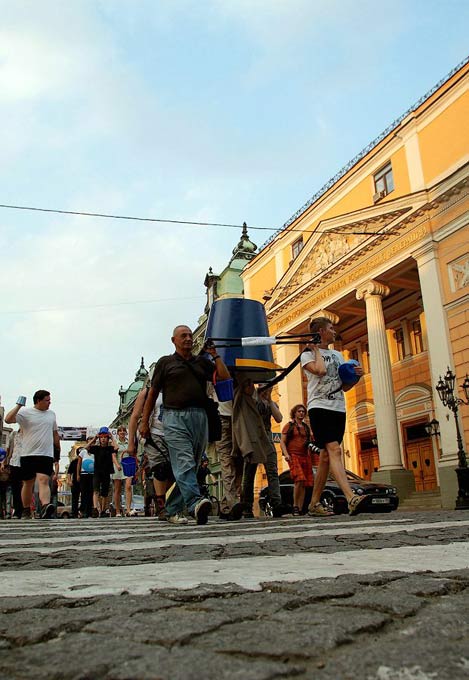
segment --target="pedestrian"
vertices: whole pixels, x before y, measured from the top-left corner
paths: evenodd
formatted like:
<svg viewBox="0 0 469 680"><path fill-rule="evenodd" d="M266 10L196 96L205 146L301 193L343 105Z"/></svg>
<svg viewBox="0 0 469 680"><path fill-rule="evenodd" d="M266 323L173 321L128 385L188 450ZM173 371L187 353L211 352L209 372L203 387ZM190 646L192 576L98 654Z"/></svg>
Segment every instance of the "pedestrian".
<svg viewBox="0 0 469 680"><path fill-rule="evenodd" d="M77 477L79 456L75 454L68 467L66 475L67 475L67 482L70 488L71 494L71 512L72 518L78 518L80 495L80 483Z"/></svg>
<svg viewBox="0 0 469 680"><path fill-rule="evenodd" d="M329 345L334 343L336 331L330 320L325 317L313 318L310 324L311 333L317 335L317 342L302 353L301 362L307 380L308 410L309 419L315 442L321 450L312 497L308 512L309 516L326 516L330 514L322 505L320 501L330 468L335 479L341 488L347 500L350 515L357 514L366 497L354 494L347 479L342 459L341 445L345 431L346 415L344 392L349 390L353 385L343 385L339 375L339 366L345 362L341 353L333 349L329 349ZM360 366L355 366L356 376L360 376L364 373Z"/></svg>
<svg viewBox="0 0 469 680"><path fill-rule="evenodd" d="M109 496L111 477L114 471L113 456L117 451L118 447L108 427L105 426L100 428L98 434L94 436L86 447L89 453L94 456L94 465L93 486L94 492L97 496L96 503L98 512L100 517L108 517Z"/></svg>
<svg viewBox="0 0 469 680"><path fill-rule="evenodd" d="M209 489L209 484L214 484L215 480L209 467L209 461L208 456L204 453L201 458L200 464L197 470L196 475L198 484L202 495L206 496L210 496Z"/></svg>
<svg viewBox="0 0 469 680"><path fill-rule="evenodd" d="M60 442L58 433L55 413L50 410L51 398L50 392L43 390L37 390L33 396L33 407L25 408L26 397L19 397L16 406L4 417L7 424L18 423L23 431L20 465L23 482L22 491L22 501L23 507L22 518L31 519L31 504L34 485L37 480L39 497L42 508L40 518L45 519L52 518L56 510L51 502L50 480L54 473L54 459L60 458Z"/></svg>
<svg viewBox="0 0 469 680"><path fill-rule="evenodd" d="M262 417L258 409L255 393L255 385L251 379L240 374L236 378L236 384L233 403L233 455L242 455L244 460L244 471L242 489L243 517L248 518L253 518L254 482L258 464L261 463L265 465L267 452L272 444L267 434Z"/></svg>
<svg viewBox="0 0 469 680"><path fill-rule="evenodd" d="M290 509L283 505L281 496L278 472L277 452L273 441L271 423L272 418L278 423L282 422L283 416L277 404L272 398L272 392L273 388L267 384L260 384L257 389L255 395L259 412L263 420L267 436L269 440L270 444L266 452L266 460L264 465L268 483L269 496L273 514L274 517L279 517L290 512Z"/></svg>
<svg viewBox="0 0 469 680"><path fill-rule="evenodd" d="M148 469L147 482L153 484L156 501L156 515L158 520L164 521L169 519L166 507L166 495L174 482L169 450L167 445L163 423L163 393L159 392L149 419L149 431L144 443L142 462ZM138 425L141 420L145 404L150 391L150 384L146 384L142 389L137 397L129 422L129 451L133 453L136 449L138 438ZM174 513L170 518L171 523L180 524L186 524L188 520L179 513ZM147 496L151 496L148 487Z"/></svg>
<svg viewBox="0 0 469 680"><path fill-rule="evenodd" d="M132 500L132 480L133 476L127 476L123 468L122 459L130 455L128 450L129 444L127 437L127 430L125 426L120 426L117 430L117 450L113 455L113 469L114 471L112 476L114 489L114 507L116 512L116 516L123 517L122 506L122 484L125 483L126 511L126 516L131 516L132 510L131 506Z"/></svg>
<svg viewBox="0 0 469 680"><path fill-rule="evenodd" d="M208 441L208 425L207 410L214 404L207 398L207 382L211 382L215 372L218 380L227 380L231 377L228 370L213 345L204 346L204 351L212 357L213 361L202 355L194 356L192 352L193 346L193 335L189 326L179 325L173 330L172 341L175 347L174 354L160 358L156 365L144 407L140 427L141 435L146 439L150 433L149 420L159 393L163 392L163 429L169 452L171 466L176 482L176 490L165 506L170 522L174 516L181 514L185 504L189 512L199 525L206 524L212 507L209 499L202 497L197 482L196 471Z"/></svg>
<svg viewBox="0 0 469 680"><path fill-rule="evenodd" d="M97 500L97 494L94 493L94 487L93 483L94 475L94 454L90 453L85 445L78 450L77 476L77 480L80 486L81 503L80 507L80 511L83 518L87 518L99 515ZM91 444L91 438L87 443Z"/></svg>
<svg viewBox="0 0 469 680"><path fill-rule="evenodd" d="M290 421L282 428L281 440L280 444L283 456L289 465L291 477L294 484L293 501L293 515L298 516L302 513L305 497L305 488L313 486L312 460L309 446L311 439L311 434L308 426L305 422L306 412L306 407L302 404L298 404L291 409L290 414Z"/></svg>
<svg viewBox="0 0 469 680"><path fill-rule="evenodd" d="M8 464L6 464L7 452L5 448L0 448L0 519L7 519L7 493L9 488L10 480L10 468Z"/></svg>
<svg viewBox="0 0 469 680"><path fill-rule="evenodd" d="M220 519L231 521L236 521L242 518L243 506L241 502L242 483L244 464L243 458L239 453L235 457L233 450L232 416L233 412L233 400L228 401L219 403L219 410L221 422L221 437L219 441L215 442L216 453L220 464L220 471L223 491L224 495L220 502Z"/></svg>
<svg viewBox="0 0 469 680"><path fill-rule="evenodd" d="M17 519L21 519L23 507L21 499L22 480L21 473L21 451L22 433L20 428L18 431L12 431L9 437L7 451L7 456L3 464L5 466L9 466L10 473L9 480L12 498L13 511L12 516Z"/></svg>

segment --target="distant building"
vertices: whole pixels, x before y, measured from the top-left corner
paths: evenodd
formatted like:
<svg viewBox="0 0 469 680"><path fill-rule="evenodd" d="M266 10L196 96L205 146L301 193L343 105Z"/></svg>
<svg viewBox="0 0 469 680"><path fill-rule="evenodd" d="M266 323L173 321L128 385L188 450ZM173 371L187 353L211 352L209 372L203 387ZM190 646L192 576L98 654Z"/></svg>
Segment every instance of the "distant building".
<svg viewBox="0 0 469 680"><path fill-rule="evenodd" d="M119 408L116 416L108 427L112 428L117 428L122 425L128 428L128 425L135 401L139 393L147 381L149 374L148 370L144 367L144 360L142 356L140 366L136 372L134 381L125 389L121 386L118 394L120 399Z"/></svg>

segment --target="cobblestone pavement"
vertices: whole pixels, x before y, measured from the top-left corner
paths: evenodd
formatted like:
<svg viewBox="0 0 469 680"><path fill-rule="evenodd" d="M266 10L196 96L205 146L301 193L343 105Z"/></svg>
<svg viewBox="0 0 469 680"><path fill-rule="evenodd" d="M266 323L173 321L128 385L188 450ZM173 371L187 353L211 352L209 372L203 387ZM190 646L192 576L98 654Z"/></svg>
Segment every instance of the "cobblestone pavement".
<svg viewBox="0 0 469 680"><path fill-rule="evenodd" d="M207 526L177 527L146 518L81 520L5 521L0 524L0 679L5 680L210 680L214 679L265 680L272 678L390 680L469 679L469 511L338 516L325 519L295 518L227 523L212 518Z"/></svg>

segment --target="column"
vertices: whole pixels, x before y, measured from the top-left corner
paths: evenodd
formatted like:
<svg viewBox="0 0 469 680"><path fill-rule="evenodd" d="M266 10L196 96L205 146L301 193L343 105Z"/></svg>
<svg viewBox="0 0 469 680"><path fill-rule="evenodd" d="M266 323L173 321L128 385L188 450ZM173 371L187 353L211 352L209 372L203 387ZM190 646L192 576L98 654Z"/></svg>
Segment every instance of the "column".
<svg viewBox="0 0 469 680"><path fill-rule="evenodd" d="M443 405L436 391L436 385L440 376L444 375L448 366L453 369L453 360L446 315L444 310L438 258L436 250L437 244L432 241L411 254L417 263L425 317L426 331L435 416L439 423L442 456L438 462L440 485L443 507L454 508L454 502L457 495L457 479L454 469L458 464L456 430L452 413Z"/></svg>
<svg viewBox="0 0 469 680"><path fill-rule="evenodd" d="M399 490L401 497L405 497L414 488L413 474L403 468L401 456L391 366L382 303L382 298L389 294L389 288L378 281L371 280L356 290L356 296L358 300L365 299L373 395L375 410L375 419L380 459L380 470L372 476L375 481L390 480L397 484L400 479Z"/></svg>
<svg viewBox="0 0 469 680"><path fill-rule="evenodd" d="M390 291L388 287L376 281L371 281L357 290L356 296L358 300L365 299L373 394L376 426L379 444L380 462L380 470L402 469L402 464L399 441L391 367L382 303L382 298L388 295Z"/></svg>

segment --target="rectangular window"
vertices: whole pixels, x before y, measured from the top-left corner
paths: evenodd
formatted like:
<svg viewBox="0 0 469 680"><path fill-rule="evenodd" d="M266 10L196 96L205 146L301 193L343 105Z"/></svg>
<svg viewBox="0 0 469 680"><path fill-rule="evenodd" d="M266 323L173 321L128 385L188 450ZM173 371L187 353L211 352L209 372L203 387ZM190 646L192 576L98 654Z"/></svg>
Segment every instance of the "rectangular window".
<svg viewBox="0 0 469 680"><path fill-rule="evenodd" d="M357 348L354 348L349 350L349 357L352 361L353 360L359 361L358 350Z"/></svg>
<svg viewBox="0 0 469 680"><path fill-rule="evenodd" d="M292 259L295 259L299 254L303 248L304 244L303 239L303 237L301 237L295 241L292 245Z"/></svg>
<svg viewBox="0 0 469 680"><path fill-rule="evenodd" d="M394 190L394 182L392 169L391 162L388 162L385 166L378 171L374 176L375 195L374 198L375 202L381 198L387 195Z"/></svg>
<svg viewBox="0 0 469 680"><path fill-rule="evenodd" d="M412 327L411 334L413 349L414 354L418 354L424 351L422 333L420 320L418 319L412 322Z"/></svg>
<svg viewBox="0 0 469 680"><path fill-rule="evenodd" d="M400 361L405 358L405 353L404 334L402 328L398 328L393 333L396 345L397 355L397 360Z"/></svg>

